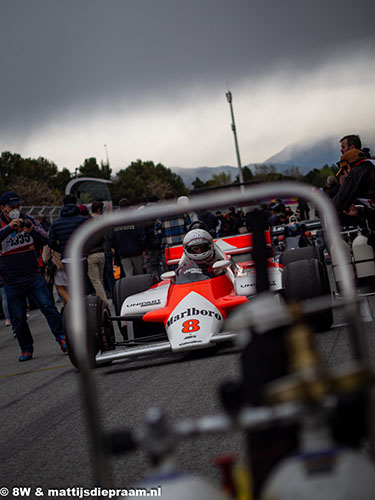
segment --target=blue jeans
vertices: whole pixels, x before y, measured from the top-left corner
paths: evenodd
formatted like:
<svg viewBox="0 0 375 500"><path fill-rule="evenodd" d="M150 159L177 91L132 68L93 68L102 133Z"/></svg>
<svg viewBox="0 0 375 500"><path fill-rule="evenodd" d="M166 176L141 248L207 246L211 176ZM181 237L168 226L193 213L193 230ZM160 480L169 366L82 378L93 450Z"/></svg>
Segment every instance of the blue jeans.
<svg viewBox="0 0 375 500"><path fill-rule="evenodd" d="M12 319L12 325L17 337L21 350L33 352L33 338L27 322L26 314L27 312L27 305L26 298L31 297L45 317L54 336L58 340L63 333L63 326L61 316L53 303L48 287L42 276L38 274L33 277L21 283L16 283L4 285L8 300L8 304L10 315Z"/></svg>
<svg viewBox="0 0 375 500"><path fill-rule="evenodd" d="M2 302L2 308L4 313L5 319L10 319L10 316L8 306L7 296L5 290L3 286L0 287L0 291Z"/></svg>

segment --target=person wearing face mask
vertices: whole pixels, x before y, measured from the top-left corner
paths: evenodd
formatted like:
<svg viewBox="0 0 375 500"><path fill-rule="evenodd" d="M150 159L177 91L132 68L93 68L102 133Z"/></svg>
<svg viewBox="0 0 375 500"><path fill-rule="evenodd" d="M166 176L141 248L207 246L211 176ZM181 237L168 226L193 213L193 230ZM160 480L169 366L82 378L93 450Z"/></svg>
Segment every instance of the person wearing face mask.
<svg viewBox="0 0 375 500"><path fill-rule="evenodd" d="M0 237L0 270L8 300L8 306L14 330L21 349L21 355L19 361L27 361L33 358L33 338L27 322L26 309L26 298L30 297L45 316L52 332L63 353L67 352L61 316L54 305L47 285L41 274L36 250L47 244L48 238L47 234L42 227L33 217L25 215L20 212L20 201L16 192L5 192L0 197L1 222Z"/></svg>

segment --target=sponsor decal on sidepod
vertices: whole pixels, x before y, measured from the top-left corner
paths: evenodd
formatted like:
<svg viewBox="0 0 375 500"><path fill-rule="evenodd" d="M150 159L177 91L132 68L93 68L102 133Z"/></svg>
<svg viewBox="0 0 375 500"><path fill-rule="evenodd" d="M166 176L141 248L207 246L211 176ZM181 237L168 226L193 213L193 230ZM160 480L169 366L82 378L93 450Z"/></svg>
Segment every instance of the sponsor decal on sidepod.
<svg viewBox="0 0 375 500"><path fill-rule="evenodd" d="M140 314L161 308L165 306L167 302L168 291L170 284L165 285L150 289L144 292L132 295L125 299L122 305L121 310L121 315L123 316L136 314Z"/></svg>

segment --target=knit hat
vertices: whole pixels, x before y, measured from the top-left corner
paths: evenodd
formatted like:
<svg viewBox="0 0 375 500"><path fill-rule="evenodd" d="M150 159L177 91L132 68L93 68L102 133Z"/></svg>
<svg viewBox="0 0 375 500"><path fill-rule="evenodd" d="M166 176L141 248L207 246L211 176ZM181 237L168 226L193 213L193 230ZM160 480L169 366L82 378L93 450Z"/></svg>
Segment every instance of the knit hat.
<svg viewBox="0 0 375 500"><path fill-rule="evenodd" d="M80 204L78 207L81 214L81 215L85 216L89 215L89 212L87 206L84 204Z"/></svg>

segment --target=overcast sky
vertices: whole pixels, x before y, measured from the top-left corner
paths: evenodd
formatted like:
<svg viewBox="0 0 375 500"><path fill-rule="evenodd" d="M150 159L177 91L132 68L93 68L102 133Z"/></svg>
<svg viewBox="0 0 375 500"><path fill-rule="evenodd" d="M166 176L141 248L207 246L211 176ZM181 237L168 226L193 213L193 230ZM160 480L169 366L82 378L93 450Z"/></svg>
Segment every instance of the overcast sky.
<svg viewBox="0 0 375 500"><path fill-rule="evenodd" d="M26 157L44 157L72 171L88 157L95 156L99 162L106 159L106 149L114 172L138 159L160 162L168 167L179 166L184 167L236 165L236 161L229 106L225 97L228 87L232 93L242 164L261 162L290 144L306 139L357 133L365 137L375 137L375 9L373 0L134 0L0 0L0 47L1 61L0 84L0 151L10 151Z"/></svg>

